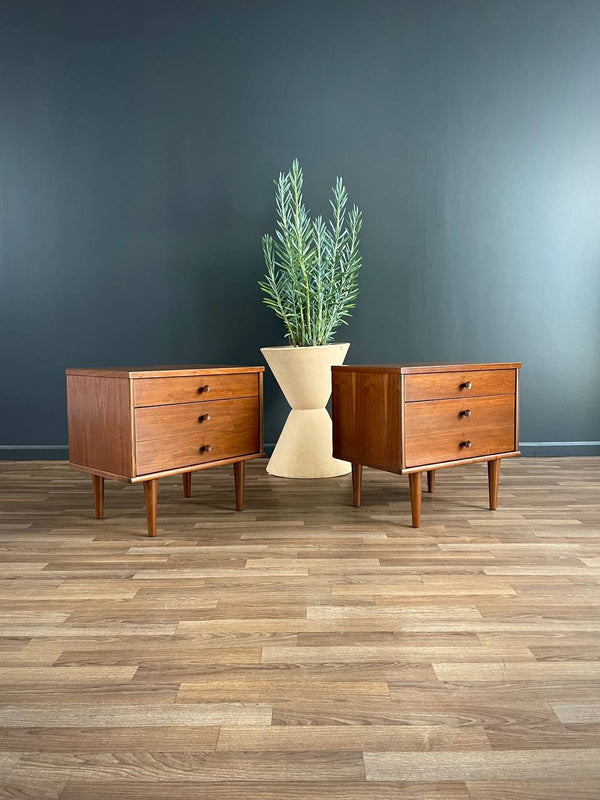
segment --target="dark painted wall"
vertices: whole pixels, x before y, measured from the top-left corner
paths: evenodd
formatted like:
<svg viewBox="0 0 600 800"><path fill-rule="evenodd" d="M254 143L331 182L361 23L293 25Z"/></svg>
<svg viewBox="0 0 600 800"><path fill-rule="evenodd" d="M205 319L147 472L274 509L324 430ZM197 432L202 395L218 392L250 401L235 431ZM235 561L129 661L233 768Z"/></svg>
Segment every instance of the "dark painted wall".
<svg viewBox="0 0 600 800"><path fill-rule="evenodd" d="M2 327L0 445L51 445L65 443L64 367L185 361L260 363L259 346L283 343L279 322L262 306L256 283L263 270L259 236L274 227L272 178L297 155L305 167L309 207L323 212L332 179L340 173L365 214L362 292L354 320L337 338L353 342L348 361L427 360L523 360L522 439L528 441L600 440L600 3L583 0L389 0L291 1L97 0L0 1L0 279ZM266 439L274 442L284 418L284 402L272 380L267 383Z"/></svg>

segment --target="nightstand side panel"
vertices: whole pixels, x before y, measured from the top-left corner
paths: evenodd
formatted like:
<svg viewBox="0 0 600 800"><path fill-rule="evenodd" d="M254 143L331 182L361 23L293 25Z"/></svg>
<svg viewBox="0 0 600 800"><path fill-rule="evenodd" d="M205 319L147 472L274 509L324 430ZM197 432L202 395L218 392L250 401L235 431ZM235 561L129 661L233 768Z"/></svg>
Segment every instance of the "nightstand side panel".
<svg viewBox="0 0 600 800"><path fill-rule="evenodd" d="M396 373L351 372L347 369L337 371L334 367L332 376L333 456L340 459L393 472L400 471L401 439L400 388L400 375Z"/></svg>
<svg viewBox="0 0 600 800"><path fill-rule="evenodd" d="M130 478L135 475L132 409L130 380L121 378L75 375L67 375L67 391L69 458L70 464L124 478Z"/></svg>

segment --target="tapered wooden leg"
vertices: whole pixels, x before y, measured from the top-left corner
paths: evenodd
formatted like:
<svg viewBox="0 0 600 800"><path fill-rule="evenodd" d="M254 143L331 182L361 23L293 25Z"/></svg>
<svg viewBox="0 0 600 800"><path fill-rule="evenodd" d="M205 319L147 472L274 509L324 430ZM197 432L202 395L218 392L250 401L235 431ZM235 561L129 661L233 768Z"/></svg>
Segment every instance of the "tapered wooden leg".
<svg viewBox="0 0 600 800"><path fill-rule="evenodd" d="M409 473L409 479L412 519L412 523L414 528L420 527L421 507L422 485L422 472Z"/></svg>
<svg viewBox="0 0 600 800"><path fill-rule="evenodd" d="M427 470L427 489L428 493L433 493L435 488L435 481L436 475L435 470Z"/></svg>
<svg viewBox="0 0 600 800"><path fill-rule="evenodd" d="M187 498L191 497L191 487L192 473L188 472L182 474L183 488L183 496Z"/></svg>
<svg viewBox="0 0 600 800"><path fill-rule="evenodd" d="M501 459L495 459L487 462L488 468L489 508L496 511L498 503L498 495L499 483L500 467Z"/></svg>
<svg viewBox="0 0 600 800"><path fill-rule="evenodd" d="M236 506L236 511L242 511L244 507L244 492L245 470L246 465L244 461L234 463L234 480L235 484Z"/></svg>
<svg viewBox="0 0 600 800"><path fill-rule="evenodd" d="M104 485L105 481L104 477L96 475L92 475L95 510L95 515L97 519L102 519L104 516Z"/></svg>
<svg viewBox="0 0 600 800"><path fill-rule="evenodd" d="M363 465L352 462L352 475L353 497L353 503L355 507L360 507L361 503L362 476L363 472Z"/></svg>
<svg viewBox="0 0 600 800"><path fill-rule="evenodd" d="M144 488L146 508L147 520L148 536L152 537L157 535L157 509L158 487L158 479L152 479L144 482Z"/></svg>

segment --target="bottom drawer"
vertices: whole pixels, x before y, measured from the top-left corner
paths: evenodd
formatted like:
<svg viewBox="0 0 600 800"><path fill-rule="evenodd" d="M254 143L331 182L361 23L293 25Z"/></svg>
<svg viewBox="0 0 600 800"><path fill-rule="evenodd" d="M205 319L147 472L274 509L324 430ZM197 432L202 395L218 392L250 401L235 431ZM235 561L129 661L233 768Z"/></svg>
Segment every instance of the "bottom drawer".
<svg viewBox="0 0 600 800"><path fill-rule="evenodd" d="M449 432L415 435L408 437L406 443L406 467L410 467L438 463L515 451L514 425L510 424L498 427L482 427L463 435L457 432ZM470 446L465 445L470 441Z"/></svg>
<svg viewBox="0 0 600 800"><path fill-rule="evenodd" d="M210 440L200 443L187 435L174 436L157 440L149 440L139 443L136 449L137 469L137 474L141 475L173 469L255 453L259 451L258 431L254 430L230 431L221 435L217 441L211 444Z"/></svg>
<svg viewBox="0 0 600 800"><path fill-rule="evenodd" d="M258 430L241 430L223 434L212 444L208 436L206 442L199 443L187 435L174 436L157 440L147 440L139 443L136 449L137 475L141 475L173 469L255 453L259 451Z"/></svg>

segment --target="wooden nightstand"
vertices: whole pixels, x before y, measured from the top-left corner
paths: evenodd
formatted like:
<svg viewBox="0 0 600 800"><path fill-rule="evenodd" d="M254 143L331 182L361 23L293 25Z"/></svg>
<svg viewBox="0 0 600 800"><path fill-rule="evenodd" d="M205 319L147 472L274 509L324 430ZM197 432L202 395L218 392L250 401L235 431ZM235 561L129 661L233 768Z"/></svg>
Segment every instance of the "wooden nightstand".
<svg viewBox="0 0 600 800"><path fill-rule="evenodd" d="M333 378L332 408L334 457L352 462L354 506L360 506L363 465L409 476L413 527L420 527L422 474L427 471L429 492L434 490L435 470L461 464L488 461L489 507L494 511L497 506L500 459L518 455L519 362L496 364L404 364L373 366L337 366L332 368Z"/></svg>
<svg viewBox="0 0 600 800"><path fill-rule="evenodd" d="M245 461L263 456L263 367L167 366L165 368L66 369L70 467L93 474L96 518L102 518L104 510L104 478L110 478L129 483L144 483L149 537L156 535L158 478L182 473L184 497L191 497L191 472L227 464L234 464L236 508L242 511Z"/></svg>

